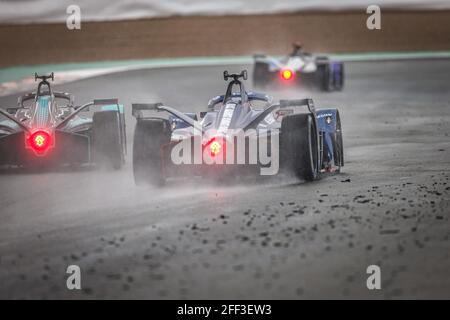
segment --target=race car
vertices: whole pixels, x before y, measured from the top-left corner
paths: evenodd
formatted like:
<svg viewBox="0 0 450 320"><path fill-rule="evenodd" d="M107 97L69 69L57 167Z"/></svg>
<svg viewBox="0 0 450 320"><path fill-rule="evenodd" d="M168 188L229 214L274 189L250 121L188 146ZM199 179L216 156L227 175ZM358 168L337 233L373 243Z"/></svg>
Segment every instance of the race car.
<svg viewBox="0 0 450 320"><path fill-rule="evenodd" d="M53 91L49 81L54 81L54 73L48 75L35 75L35 81L39 81L36 92L32 92L19 97L17 107L0 108L0 165L13 165L29 167L47 165L68 165L96 164L116 169L120 169L124 162L126 149L126 138L123 106L119 104L117 99L98 99L80 106L74 106L74 96L68 93ZM92 116L86 116L91 107L95 111Z"/></svg>
<svg viewBox="0 0 450 320"><path fill-rule="evenodd" d="M344 86L344 66L343 62L331 60L328 56L315 56L309 53L304 52L301 44L294 43L292 53L282 59L278 59L261 54L254 55L253 83L255 87L263 88L272 83L277 83L282 85L297 84L307 88L317 88L324 91L341 91Z"/></svg>
<svg viewBox="0 0 450 320"><path fill-rule="evenodd" d="M209 101L207 111L196 113L185 113L160 103L140 103L132 104L132 112L137 121L134 134L133 155L133 170L136 184L148 184L161 187L168 178L187 176L194 176L224 178L249 174L274 175L279 173L293 175L302 180L312 181L327 173L339 172L344 163L341 125L339 111L333 108L315 110L312 99L282 100L274 104L271 97L266 94L246 91L242 79L247 80L247 70L237 74L224 73L225 82L230 79L225 95L219 95ZM236 86L239 90L233 91Z"/></svg>

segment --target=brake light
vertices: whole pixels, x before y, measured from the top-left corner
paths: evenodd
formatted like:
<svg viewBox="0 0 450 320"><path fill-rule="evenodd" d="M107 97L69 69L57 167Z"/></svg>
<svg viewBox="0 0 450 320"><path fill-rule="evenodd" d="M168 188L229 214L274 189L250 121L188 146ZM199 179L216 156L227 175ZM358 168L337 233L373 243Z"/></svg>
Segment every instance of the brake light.
<svg viewBox="0 0 450 320"><path fill-rule="evenodd" d="M209 146L210 150L212 156L215 156L219 154L221 150L222 146L221 145L217 140L213 140L210 144Z"/></svg>
<svg viewBox="0 0 450 320"><path fill-rule="evenodd" d="M52 144L52 138L51 136L48 132L41 130L35 132L30 135L28 140L29 144L34 151L39 154L45 153L45 152Z"/></svg>
<svg viewBox="0 0 450 320"><path fill-rule="evenodd" d="M293 79L294 75L294 73L289 69L282 69L280 72L281 78L284 80L289 80Z"/></svg>

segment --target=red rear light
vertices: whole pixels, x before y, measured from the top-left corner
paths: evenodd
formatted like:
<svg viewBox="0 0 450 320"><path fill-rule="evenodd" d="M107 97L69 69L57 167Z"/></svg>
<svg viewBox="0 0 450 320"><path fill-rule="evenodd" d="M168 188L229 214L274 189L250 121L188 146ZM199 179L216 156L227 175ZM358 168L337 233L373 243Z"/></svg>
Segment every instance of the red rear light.
<svg viewBox="0 0 450 320"><path fill-rule="evenodd" d="M293 79L294 75L294 73L289 69L282 69L280 72L281 78L284 80L289 80Z"/></svg>
<svg viewBox="0 0 450 320"><path fill-rule="evenodd" d="M209 146L210 150L212 156L215 156L219 154L222 148L221 144L216 140L213 140L210 144Z"/></svg>
<svg viewBox="0 0 450 320"><path fill-rule="evenodd" d="M40 130L33 133L29 136L28 141L30 146L36 153L41 154L46 152L48 148L52 145L52 137L48 132L41 130Z"/></svg>

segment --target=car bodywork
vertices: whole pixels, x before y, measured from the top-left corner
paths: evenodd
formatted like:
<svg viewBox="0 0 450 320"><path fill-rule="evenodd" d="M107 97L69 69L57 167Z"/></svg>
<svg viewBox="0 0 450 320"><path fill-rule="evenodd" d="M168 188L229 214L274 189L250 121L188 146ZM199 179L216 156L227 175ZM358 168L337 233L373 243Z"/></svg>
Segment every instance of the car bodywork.
<svg viewBox="0 0 450 320"><path fill-rule="evenodd" d="M318 56L302 51L302 45L294 44L294 49L292 53L280 59L262 54L258 54L254 55L254 68L253 77L254 85L261 87L265 87L271 83L278 83L284 85L292 83L299 84L305 87L314 87L325 91L342 90L344 83L344 62L332 60L326 56Z"/></svg>
<svg viewBox="0 0 450 320"><path fill-rule="evenodd" d="M74 106L74 96L68 93L53 91L49 81L54 79L53 72L50 76L35 76L35 80L40 80L37 91L26 94L19 97L17 107L0 109L0 113L5 119L0 121L0 165L15 165L24 166L38 164L49 164L56 165L93 163L93 117L88 117L80 114L94 107L99 112L116 112L118 116L120 141L123 161L126 150L126 138L123 106L119 104L117 99L98 99L80 106Z"/></svg>
<svg viewBox="0 0 450 320"><path fill-rule="evenodd" d="M249 149L245 149L245 162L240 164L237 160L236 141L235 131L245 132L245 144L249 146L249 140L259 140L264 139L269 145L273 143L273 138L283 136L283 118L291 115L300 113L310 115L314 126L316 141L314 141L316 153L315 157L317 174L333 171L338 171L343 164L342 143L342 135L339 114L338 110L333 108L316 110L311 99L289 100L282 100L277 103L273 103L272 98L266 94L246 91L243 83L239 78L247 79L245 71L240 74L232 74L224 73L225 80L232 78L228 85L226 93L215 97L208 102L208 111L197 113L184 113L161 103L147 104L133 104L132 109L137 121L136 130L148 123L159 119L162 123L162 129L167 136L165 142L155 148L148 159L152 158L154 163L152 168L148 168L144 170L158 170L161 174L162 181L169 177L183 175L188 173L196 175L227 175L231 170L270 167L274 163L249 163ZM174 149L180 143L191 140L190 146L195 146L195 138L200 142L203 156L209 153L212 143L218 141L218 148L224 152L221 161L208 164L202 162L178 163L174 164L171 156ZM156 136L149 134L140 140L136 139L136 131L135 132L134 158L141 157L144 145L156 140ZM143 116L146 110L169 113L169 118L154 116ZM231 162L227 157L230 152L230 145L233 149ZM278 148L290 148L282 145L285 139L281 139ZM279 158L280 169L283 169L283 157ZM156 153L160 157L158 161L153 160ZM235 86L239 87L239 91L232 91ZM135 179L137 174L135 169Z"/></svg>

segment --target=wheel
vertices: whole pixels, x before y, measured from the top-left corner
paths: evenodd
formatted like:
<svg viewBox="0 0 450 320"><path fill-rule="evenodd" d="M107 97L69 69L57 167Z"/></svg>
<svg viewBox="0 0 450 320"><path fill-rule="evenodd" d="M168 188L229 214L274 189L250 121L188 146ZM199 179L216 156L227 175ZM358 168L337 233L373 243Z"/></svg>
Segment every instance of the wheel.
<svg viewBox="0 0 450 320"><path fill-rule="evenodd" d="M318 86L319 86L321 90L329 92L333 90L334 86L333 85L334 80L332 74L331 65L327 62L328 63L319 64L317 69L318 75Z"/></svg>
<svg viewBox="0 0 450 320"><path fill-rule="evenodd" d="M101 165L118 170L120 169L123 163L123 153L121 141L119 113L116 111L103 111L101 112L95 112L93 116L92 138L93 146L93 157L95 163Z"/></svg>
<svg viewBox="0 0 450 320"><path fill-rule="evenodd" d="M341 124L340 120L339 113L337 113L336 118L336 131L334 135L333 136L333 150L334 150L333 154L335 165L338 167L337 172L340 172L341 167L344 166L343 142Z"/></svg>
<svg viewBox="0 0 450 320"><path fill-rule="evenodd" d="M255 87L264 88L268 85L269 81L269 68L267 64L265 63L259 62L255 62L253 74L253 86Z"/></svg>
<svg viewBox="0 0 450 320"><path fill-rule="evenodd" d="M134 133L133 152L133 170L135 183L138 185L147 184L155 186L162 186L165 182L165 177L163 163L164 157L162 153L162 146L170 142L171 132L170 122L164 119L151 118L153 119L138 119Z"/></svg>
<svg viewBox="0 0 450 320"><path fill-rule="evenodd" d="M342 91L342 90L344 86L344 64L340 62L339 63L335 63L333 66L333 72L334 82L333 80L335 90Z"/></svg>
<svg viewBox="0 0 450 320"><path fill-rule="evenodd" d="M284 117L282 121L280 141L281 151L281 160L284 168L292 172L300 179L307 181L312 181L318 178L318 162L319 157L317 128L312 114L295 114Z"/></svg>

